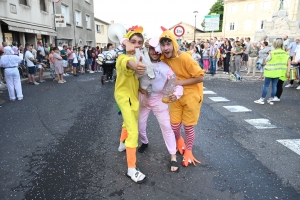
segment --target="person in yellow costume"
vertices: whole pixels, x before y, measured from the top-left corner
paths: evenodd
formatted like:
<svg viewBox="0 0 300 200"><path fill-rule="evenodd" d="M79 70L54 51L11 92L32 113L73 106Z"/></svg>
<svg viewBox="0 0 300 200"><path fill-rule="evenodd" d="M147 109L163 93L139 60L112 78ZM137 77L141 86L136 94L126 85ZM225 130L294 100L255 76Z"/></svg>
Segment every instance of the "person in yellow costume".
<svg viewBox="0 0 300 200"><path fill-rule="evenodd" d="M118 57L116 65L117 79L116 79L114 96L122 114L123 120L122 130L121 135L120 142L125 142L128 170L126 175L131 178L134 182L138 183L142 183L146 178L146 176L136 168L136 149L138 146L138 123L139 103L138 96L139 82L134 73L144 74L146 67L142 62L141 57L138 63L134 57L127 54L122 54ZM137 26L129 29L127 34L123 37L129 39L122 42L121 43L125 45L127 50L128 50L130 46L134 46L133 50L134 52L134 48L141 48L144 40L142 35L143 29L142 27L137 27ZM133 52L126 52L131 54Z"/></svg>
<svg viewBox="0 0 300 200"><path fill-rule="evenodd" d="M171 67L178 79L177 84L183 86L184 90L183 96L179 99L172 103L170 103L170 117L172 128L175 134L177 146L177 149L183 156L182 166L187 166L192 163L196 166L195 162L200 163L193 155L192 150L195 138L195 134L194 127L197 123L200 115L200 111L203 99L203 90L204 72L188 53L179 51L178 46L175 35L171 31L161 27L163 31L160 37L160 42L162 53L161 60ZM180 129L183 122L186 136L186 146L184 140L181 136Z"/></svg>

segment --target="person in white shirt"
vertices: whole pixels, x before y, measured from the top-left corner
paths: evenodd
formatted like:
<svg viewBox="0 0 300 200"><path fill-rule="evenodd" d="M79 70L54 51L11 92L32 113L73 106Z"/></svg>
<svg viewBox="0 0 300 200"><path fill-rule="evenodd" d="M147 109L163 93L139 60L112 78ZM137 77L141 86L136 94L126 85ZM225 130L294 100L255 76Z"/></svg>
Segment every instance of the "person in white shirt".
<svg viewBox="0 0 300 200"><path fill-rule="evenodd" d="M116 53L113 48L113 45L110 43L107 44L108 51L104 51L103 53L106 57L106 61L105 62L103 66L104 70L104 75L106 74L107 77L106 82L110 81L112 82L114 81L112 77L113 77L113 69L115 68L116 60ZM110 58L111 59L107 59L109 56Z"/></svg>
<svg viewBox="0 0 300 200"><path fill-rule="evenodd" d="M85 62L86 60L83 52L81 52L80 55L80 63L81 73L83 73L84 75L85 71Z"/></svg>
<svg viewBox="0 0 300 200"><path fill-rule="evenodd" d="M58 47L59 51L63 50L62 42L59 42L59 43Z"/></svg>
<svg viewBox="0 0 300 200"><path fill-rule="evenodd" d="M28 78L30 86L31 85L39 85L39 83L35 81L36 68L34 62L36 62L36 60L34 56L31 52L33 48L33 45L31 44L29 44L26 46L27 50L25 54L25 60L27 64L28 74Z"/></svg>
<svg viewBox="0 0 300 200"><path fill-rule="evenodd" d="M76 48L73 48L73 54L72 52L73 60L73 74L74 76L78 76L77 72L78 62L78 56Z"/></svg>
<svg viewBox="0 0 300 200"><path fill-rule="evenodd" d="M8 46L9 47L4 49L4 54L6 55L0 55L0 67L1 67L5 69L5 74L7 87L8 89L9 97L11 101L15 101L17 95L18 100L22 100L23 99L22 88L20 79L20 75L18 69L18 65L23 61L20 57L13 54L10 47Z"/></svg>
<svg viewBox="0 0 300 200"><path fill-rule="evenodd" d="M291 63L294 67L298 67L297 70L298 70L298 74L300 74L300 45L297 45L296 49L294 53L293 59ZM299 81L299 86L295 89L300 90L300 83Z"/></svg>

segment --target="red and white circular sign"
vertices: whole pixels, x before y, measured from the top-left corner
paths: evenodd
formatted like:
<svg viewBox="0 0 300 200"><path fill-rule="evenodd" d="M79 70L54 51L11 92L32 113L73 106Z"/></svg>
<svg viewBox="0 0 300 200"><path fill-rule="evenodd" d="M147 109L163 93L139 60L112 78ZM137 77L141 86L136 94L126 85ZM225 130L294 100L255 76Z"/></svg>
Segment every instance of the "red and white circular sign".
<svg viewBox="0 0 300 200"><path fill-rule="evenodd" d="M185 31L184 27L180 25L176 25L178 26L175 26L174 31L175 36L180 37L184 35Z"/></svg>

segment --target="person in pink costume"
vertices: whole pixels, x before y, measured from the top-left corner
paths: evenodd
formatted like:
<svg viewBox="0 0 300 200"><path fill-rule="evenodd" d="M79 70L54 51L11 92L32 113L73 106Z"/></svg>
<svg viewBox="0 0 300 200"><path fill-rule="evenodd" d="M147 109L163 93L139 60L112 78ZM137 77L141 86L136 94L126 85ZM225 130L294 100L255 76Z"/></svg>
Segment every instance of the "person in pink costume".
<svg viewBox="0 0 300 200"><path fill-rule="evenodd" d="M172 77L174 77L174 73L170 67L165 63L160 60L161 52L158 39L152 38L149 42L149 54L153 69L147 71L143 76L139 78L140 86L139 93L140 109L138 122L139 128L139 135L142 145L138 149L139 153L143 153L148 146L148 140L146 132L147 121L150 111L152 111L156 117L159 123L166 146L168 150L171 155L171 171L175 172L179 171L179 166L177 162L176 155L176 142L175 135L172 129L170 121L170 117L169 113L168 104L162 102L164 90L168 80ZM180 98L183 94L183 86L176 86L173 93L169 95L169 103L173 102ZM149 75L149 72L153 76Z"/></svg>

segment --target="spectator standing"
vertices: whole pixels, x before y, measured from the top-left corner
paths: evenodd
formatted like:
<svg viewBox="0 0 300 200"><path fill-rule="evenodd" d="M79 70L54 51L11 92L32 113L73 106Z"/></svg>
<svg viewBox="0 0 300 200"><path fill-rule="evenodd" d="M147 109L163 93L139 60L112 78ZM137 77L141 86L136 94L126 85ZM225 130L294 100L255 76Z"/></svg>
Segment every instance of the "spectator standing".
<svg viewBox="0 0 300 200"><path fill-rule="evenodd" d="M215 45L215 41L213 38L211 41L211 45L209 53L210 61L210 73L213 77L214 74L216 74L216 64L218 51L218 47L219 46Z"/></svg>
<svg viewBox="0 0 300 200"><path fill-rule="evenodd" d="M57 75L59 85L60 84L64 83L66 82L63 77L64 69L63 65L63 61L64 61L62 56L60 54L61 51L56 47L54 47L53 50L54 51L53 56L54 64L55 68L55 72Z"/></svg>
<svg viewBox="0 0 300 200"><path fill-rule="evenodd" d="M51 48L49 56L50 70L50 75L53 81L57 80L55 73L54 59L53 56L54 52L53 48Z"/></svg>
<svg viewBox="0 0 300 200"><path fill-rule="evenodd" d="M286 34L283 38L284 42L283 41L284 47L284 49L287 51L290 43L287 35Z"/></svg>
<svg viewBox="0 0 300 200"><path fill-rule="evenodd" d="M17 95L18 100L22 100L23 99L22 88L20 80L20 75L18 70L18 66L22 61L22 60L19 56L15 56L8 47L4 53L6 54L4 56L1 50L0 57L0 67L4 68L5 70L5 74L7 87L8 89L9 97L11 101L15 101Z"/></svg>
<svg viewBox="0 0 300 200"><path fill-rule="evenodd" d="M252 46L251 44L248 50L249 60L248 71L246 75L247 77L250 74L251 70L252 67L253 71L253 77L255 77L256 65L259 52L259 47L257 46L257 42L254 42Z"/></svg>
<svg viewBox="0 0 300 200"><path fill-rule="evenodd" d="M205 73L208 73L209 68L209 64L210 60L209 53L210 51L208 47L208 43L206 42L204 43L203 56L203 64L205 71Z"/></svg>
<svg viewBox="0 0 300 200"><path fill-rule="evenodd" d="M43 63L43 58L44 58L41 51L39 49L37 52L37 59L36 57L37 61L37 67L39 70L39 80L38 82L40 83L45 82L47 81L43 80L43 68L46 67L46 64Z"/></svg>
<svg viewBox="0 0 300 200"><path fill-rule="evenodd" d="M14 55L19 55L19 51L18 44L15 40L12 44L13 44L12 49L14 53Z"/></svg>
<svg viewBox="0 0 300 200"><path fill-rule="evenodd" d="M69 74L67 74L68 60L67 50L67 46L65 45L63 45L63 50L60 51L60 54L63 60L62 59L62 64L64 71L63 76L69 76Z"/></svg>
<svg viewBox="0 0 300 200"><path fill-rule="evenodd" d="M68 61L68 65L70 73L73 73L73 61L74 57L73 56L73 52L72 45L69 45L69 48L67 49Z"/></svg>
<svg viewBox="0 0 300 200"><path fill-rule="evenodd" d="M277 85L279 78L287 74L286 76L289 77L289 75L287 71L288 67L290 64L289 56L284 50L283 40L281 39L275 39L273 43L274 50L270 52L270 53L266 59L267 64L266 65L264 71L265 78L264 85L262 93L261 98L253 102L259 104L264 104L264 101L268 92L268 89L270 82L272 86L271 98L267 101L269 103L274 100L277 90Z"/></svg>
<svg viewBox="0 0 300 200"><path fill-rule="evenodd" d="M224 58L224 72L225 74L229 74L229 68L230 64L231 52L232 48L231 43L227 40L225 40L225 43L223 47L224 49L223 60Z"/></svg>
<svg viewBox="0 0 300 200"><path fill-rule="evenodd" d="M31 44L29 44L26 46L27 50L25 54L25 60L27 65L28 75L29 84L32 85L39 85L39 83L35 81L36 67L34 63L35 61L36 63L36 60L33 54L32 55L33 45Z"/></svg>
<svg viewBox="0 0 300 200"><path fill-rule="evenodd" d="M63 50L62 42L59 42L58 48L60 52L61 51Z"/></svg>
<svg viewBox="0 0 300 200"><path fill-rule="evenodd" d="M300 45L300 37L297 37L294 42L290 43L289 47L288 47L290 59L292 62L294 54L297 47L298 46ZM294 80L290 80L290 83L284 87L293 87Z"/></svg>
<svg viewBox="0 0 300 200"><path fill-rule="evenodd" d="M259 52L257 64L258 64L258 68L260 71L260 77L257 79L263 79L264 65L264 61L267 57L269 53L270 49L268 46L268 42L263 42L261 46L263 46L260 48L262 48Z"/></svg>
<svg viewBox="0 0 300 200"><path fill-rule="evenodd" d="M72 52L73 60L73 75L75 76L79 76L77 74L78 60L77 52L76 48L73 48L73 54Z"/></svg>
<svg viewBox="0 0 300 200"><path fill-rule="evenodd" d="M233 71L236 72L240 72L241 64L241 57L243 53L243 47L241 45L240 41L236 41L235 44L235 49L233 50L234 60L234 64Z"/></svg>

